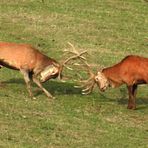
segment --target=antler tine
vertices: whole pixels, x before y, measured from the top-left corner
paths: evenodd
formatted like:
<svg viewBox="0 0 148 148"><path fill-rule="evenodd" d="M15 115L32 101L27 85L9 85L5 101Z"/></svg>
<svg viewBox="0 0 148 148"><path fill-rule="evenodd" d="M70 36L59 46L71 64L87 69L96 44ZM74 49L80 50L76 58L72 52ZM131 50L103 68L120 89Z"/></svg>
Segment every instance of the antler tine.
<svg viewBox="0 0 148 148"><path fill-rule="evenodd" d="M87 94L91 93L95 85L95 79L94 78L95 76L90 67L90 66L85 59L82 58L79 59L83 62L83 63L85 67L86 67L88 72L90 76L87 80L81 81L79 82L83 83L83 84L79 86L74 86L77 88L84 88L82 90L82 94Z"/></svg>
<svg viewBox="0 0 148 148"><path fill-rule="evenodd" d="M83 85L79 86L75 86L75 88L84 88L82 90L82 94L87 94L91 93L94 87L95 83L96 82L91 79L91 82L90 80L84 83Z"/></svg>
<svg viewBox="0 0 148 148"><path fill-rule="evenodd" d="M77 51L72 43L68 42L68 43L72 48L74 53L80 54L77 52L79 51Z"/></svg>
<svg viewBox="0 0 148 148"><path fill-rule="evenodd" d="M75 48L74 45L69 42L67 43L72 47L73 51L70 51L66 49L63 51L68 52L74 54L74 55L70 57L63 62L62 66L67 67L66 64L67 63L71 60L78 58L85 60L87 59L81 55L83 55L83 54L87 53L87 50L83 51L79 53ZM69 66L68 69L71 69Z"/></svg>
<svg viewBox="0 0 148 148"><path fill-rule="evenodd" d="M65 65L67 63L71 60L74 59L79 58L85 60L85 59L82 55L86 53L87 53L87 51L83 51L83 52L77 54L72 56L73 57L70 57L66 60L65 60L63 64ZM74 52L69 52L72 53Z"/></svg>
<svg viewBox="0 0 148 148"><path fill-rule="evenodd" d="M90 65L86 62L88 61L84 61L81 59L84 64L84 67L85 65L90 75L90 79L92 79L94 76L94 74L91 70Z"/></svg>
<svg viewBox="0 0 148 148"><path fill-rule="evenodd" d="M72 47L73 51L69 51L69 53L72 53L76 55L80 55L80 59L81 58L86 60L86 58L82 56L84 53L87 53L87 50L83 51L80 53L78 52L72 43L68 42L68 44ZM67 49L66 51L68 51Z"/></svg>
<svg viewBox="0 0 148 148"><path fill-rule="evenodd" d="M75 55L79 55L80 58L86 60L86 58L82 56L83 54L87 53L87 50L83 51L79 53L74 52L72 51L64 50L64 51Z"/></svg>
<svg viewBox="0 0 148 148"><path fill-rule="evenodd" d="M73 55L64 61L61 65L61 67L59 73L59 78L61 78L61 72L62 74L63 67L65 67L70 70L74 70L70 67L66 66L67 63L71 60L77 59L78 58L82 60L82 59L85 60L87 59L81 55L88 53L87 52L87 50L83 51L79 53L75 48L74 45L69 42L67 43L72 47L72 51L70 51L66 49L64 51L69 53L73 54Z"/></svg>
<svg viewBox="0 0 148 148"><path fill-rule="evenodd" d="M82 94L85 94L86 95L92 92L93 89L95 84L94 78L94 74L93 76L92 74L88 80L79 81L84 84L77 86L74 87L77 88L82 88Z"/></svg>
<svg viewBox="0 0 148 148"><path fill-rule="evenodd" d="M78 88L84 88L91 84L91 81L89 80L83 80L85 81L81 81L79 82L84 84L80 85L76 85L73 87Z"/></svg>
<svg viewBox="0 0 148 148"><path fill-rule="evenodd" d="M92 91L94 87L94 84L96 83L92 83L91 85L82 90L82 94L86 95L92 92Z"/></svg>
<svg viewBox="0 0 148 148"><path fill-rule="evenodd" d="M79 86L74 86L78 88L83 88L82 90L82 94L90 94L88 93L92 92L93 88L94 88L95 82L94 78L95 76L91 70L90 66L89 65L86 60L86 59L83 55L87 53L87 50L80 52L79 52L75 49L74 45L69 42L67 43L72 47L72 51L66 50L63 51L67 52L73 54L73 55L64 61L61 66L61 71L59 72L62 72L63 67L65 67L71 70L73 69L65 65L71 60L73 60L78 58L79 60L80 58L81 63L82 61L85 67L86 67L88 72L90 76L88 79L89 80L82 81L80 82L84 84Z"/></svg>

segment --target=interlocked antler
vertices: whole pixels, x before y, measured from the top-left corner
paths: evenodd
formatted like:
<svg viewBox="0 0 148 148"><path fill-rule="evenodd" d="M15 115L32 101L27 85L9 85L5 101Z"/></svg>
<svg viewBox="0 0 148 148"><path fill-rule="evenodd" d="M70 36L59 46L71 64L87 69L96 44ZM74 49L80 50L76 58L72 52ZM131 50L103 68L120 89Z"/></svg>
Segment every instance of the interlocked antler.
<svg viewBox="0 0 148 148"><path fill-rule="evenodd" d="M66 65L70 60L78 59L76 58L85 60L85 56L84 58L82 55L87 53L87 50L83 51L79 53L75 48L73 45L73 43L72 45L69 41L68 44L72 47L72 51L70 51L66 49L64 51L69 53L73 55L72 56L65 60L61 65L61 69L59 73L60 78L61 78L61 74L63 69L63 67L65 67L70 70L74 70Z"/></svg>
<svg viewBox="0 0 148 148"><path fill-rule="evenodd" d="M73 43L72 45L69 41L68 44L72 47L72 51L66 50L63 51L68 52L74 55L71 57L70 57L63 62L63 66L66 67L67 67L66 64L67 63L71 60L79 58L77 59L81 59L86 60L86 58L82 56L83 54L87 53L87 50L83 51L79 53L75 48L73 45ZM68 67L68 69L69 69L69 68Z"/></svg>
<svg viewBox="0 0 148 148"><path fill-rule="evenodd" d="M84 65L87 69L87 71L90 76L87 80L83 80L79 82L82 83L80 86L74 86L77 88L84 88L82 90L82 94L88 95L87 94L91 93L95 85L95 75L92 71L89 65L86 60L82 59L81 60L84 64Z"/></svg>
<svg viewBox="0 0 148 148"><path fill-rule="evenodd" d="M87 69L87 71L90 76L87 80L80 81L80 83L83 83L79 86L74 86L77 88L83 88L82 90L82 94L87 94L91 93L94 87L95 83L95 76L86 60L87 59L83 56L82 55L88 52L86 51L82 51L84 52L79 53L71 43L68 43L72 48L74 50L69 52L74 54L75 55L67 59L64 63L64 64L68 62L69 60L78 58L83 63L83 67L84 65ZM76 64L79 65L81 64Z"/></svg>
<svg viewBox="0 0 148 148"><path fill-rule="evenodd" d="M84 80L80 81L81 85L79 86L74 86L77 88L82 88L82 94L87 94L91 93L94 87L95 83L95 75L92 71L89 65L86 60L86 59L83 55L87 53L87 50L80 52L77 51L73 45L73 43L72 45L69 41L68 44L72 47L72 51L66 50L64 50L64 51L69 53L73 55L67 59L62 63L61 68L61 73L64 66L65 67L70 70L71 70L73 69L65 65L71 60L79 59L83 64L83 66L87 68L87 71L90 76L87 80ZM76 64L79 65L81 64Z"/></svg>

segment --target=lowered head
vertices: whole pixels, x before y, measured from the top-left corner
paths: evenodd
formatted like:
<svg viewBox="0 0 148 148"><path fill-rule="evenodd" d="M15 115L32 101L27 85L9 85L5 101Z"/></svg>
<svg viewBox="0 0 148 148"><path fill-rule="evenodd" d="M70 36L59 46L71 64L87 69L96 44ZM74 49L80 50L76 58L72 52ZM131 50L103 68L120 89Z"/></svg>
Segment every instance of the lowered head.
<svg viewBox="0 0 148 148"><path fill-rule="evenodd" d="M97 75L95 77L95 81L101 91L105 91L108 87L109 85L109 81L108 80L103 73L99 71L98 73L97 71Z"/></svg>
<svg viewBox="0 0 148 148"><path fill-rule="evenodd" d="M57 65L54 64L52 64L48 66L40 73L40 80L41 82L45 82L50 79L53 78L53 79L57 77L58 77L60 70L60 66L56 64Z"/></svg>

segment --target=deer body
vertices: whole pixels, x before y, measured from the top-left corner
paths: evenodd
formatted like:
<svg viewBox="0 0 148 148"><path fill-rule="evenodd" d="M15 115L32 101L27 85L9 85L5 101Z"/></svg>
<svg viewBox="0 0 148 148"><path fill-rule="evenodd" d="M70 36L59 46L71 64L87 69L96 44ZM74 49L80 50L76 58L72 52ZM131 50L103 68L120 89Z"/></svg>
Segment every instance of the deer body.
<svg viewBox="0 0 148 148"><path fill-rule="evenodd" d="M120 63L108 68L103 69L102 72L107 78L110 82L112 86L119 86L125 83L128 85L134 85L148 83L148 58L145 58L137 56L127 56L127 57L123 59Z"/></svg>
<svg viewBox="0 0 148 148"><path fill-rule="evenodd" d="M27 88L31 97L33 97L30 86L30 82L31 80L39 86L47 96L51 98L52 96L41 84L41 82L46 82L48 79L57 77L60 71L60 64L56 61L54 59L50 58L43 54L39 51L33 47L27 44L7 43L0 43L0 67L4 67L3 66L8 68L18 70L23 74L25 82L26 82L27 86Z"/></svg>
<svg viewBox="0 0 148 148"><path fill-rule="evenodd" d="M98 72L99 74L105 76L107 82L105 85L102 83L101 76L99 81L97 81L99 86L102 91L106 89L109 86L113 87L118 87L123 84L126 84L128 89L129 94L128 109L135 109L136 107L135 99L136 97L137 85L142 84L148 84L148 58L146 58L138 56L131 55L126 57L119 63L111 67L106 68L101 71L103 72Z"/></svg>
<svg viewBox="0 0 148 148"><path fill-rule="evenodd" d="M87 80L81 81L81 83L84 83L79 86L75 86L78 87L83 88L82 90L82 94L87 94L91 93L93 89L95 84L97 84L97 85L101 91L105 91L108 87L112 87L113 88L118 87L123 84L126 84L128 89L129 97L128 105L128 109L135 109L136 107L135 99L136 99L137 86L141 84L148 84L148 58L146 58L138 56L132 55L128 55L130 56L125 57L122 61L110 67L105 68L102 70L97 72L97 74L94 74L91 69L86 60L84 59L81 60L87 69L90 76L91 77Z"/></svg>

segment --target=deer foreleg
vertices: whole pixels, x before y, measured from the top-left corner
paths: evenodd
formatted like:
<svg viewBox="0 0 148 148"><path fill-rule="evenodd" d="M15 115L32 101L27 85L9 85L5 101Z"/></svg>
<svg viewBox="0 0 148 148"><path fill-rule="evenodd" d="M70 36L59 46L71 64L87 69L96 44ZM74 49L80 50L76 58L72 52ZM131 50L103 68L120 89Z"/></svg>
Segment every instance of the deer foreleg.
<svg viewBox="0 0 148 148"><path fill-rule="evenodd" d="M54 100L54 97L44 88L39 80L34 76L33 77L33 82L45 93L48 98L53 98Z"/></svg>
<svg viewBox="0 0 148 148"><path fill-rule="evenodd" d="M31 83L30 85L31 81L29 76L29 72L26 70L22 69L19 71L23 74L24 78L27 88L28 92L29 92L29 96L32 98L34 98L31 90Z"/></svg>
<svg viewBox="0 0 148 148"><path fill-rule="evenodd" d="M135 101L137 89L137 85L131 85L133 86L128 86L128 92L129 94L128 107L126 108L131 109L136 109L136 102Z"/></svg>
<svg viewBox="0 0 148 148"><path fill-rule="evenodd" d="M0 65L0 69L4 66Z"/></svg>

